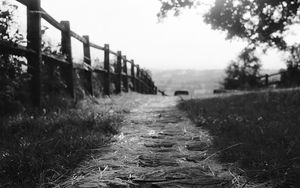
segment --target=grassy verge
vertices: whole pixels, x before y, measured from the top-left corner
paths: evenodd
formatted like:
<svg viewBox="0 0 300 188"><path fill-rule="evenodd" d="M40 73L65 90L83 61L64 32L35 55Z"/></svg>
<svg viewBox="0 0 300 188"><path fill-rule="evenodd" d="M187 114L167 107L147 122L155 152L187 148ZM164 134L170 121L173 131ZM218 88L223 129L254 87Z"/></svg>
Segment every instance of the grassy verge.
<svg viewBox="0 0 300 188"><path fill-rule="evenodd" d="M195 122L197 126L202 126L210 131L214 138L214 146L218 149L223 149L235 144L242 143L237 147L231 148L220 153L219 159L224 162L234 163L246 171L244 175L249 177L248 181L270 181L281 187L300 187L299 175L300 139L300 90L289 91L256 93L226 97L213 98L207 99L195 99L182 102L179 104L179 108L188 112L191 119Z"/></svg>
<svg viewBox="0 0 300 188"><path fill-rule="evenodd" d="M80 107L80 109L66 110L59 112L52 112L42 115L17 115L12 117L0 119L0 187L50 187L55 184L69 174L71 170L75 168L91 151L111 138L111 136L117 133L122 119L122 114L114 112L113 110L103 109L103 106L97 105L93 102L85 102L84 104L89 108Z"/></svg>

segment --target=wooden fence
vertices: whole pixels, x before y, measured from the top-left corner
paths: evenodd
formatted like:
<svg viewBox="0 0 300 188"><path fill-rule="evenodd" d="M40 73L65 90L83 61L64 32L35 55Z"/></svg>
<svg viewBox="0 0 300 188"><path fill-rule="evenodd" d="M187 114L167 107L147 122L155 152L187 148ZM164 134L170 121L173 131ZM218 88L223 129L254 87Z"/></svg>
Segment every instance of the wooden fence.
<svg viewBox="0 0 300 188"><path fill-rule="evenodd" d="M258 79L262 82L262 86L263 86L267 87L272 85L276 85L280 84L280 79L272 79L274 78L282 75L282 72L277 72L279 73L267 74L263 75L258 77Z"/></svg>
<svg viewBox="0 0 300 188"><path fill-rule="evenodd" d="M34 105L39 106L41 102L41 65L43 61L62 67L62 76L66 83L68 91L73 98L74 96L74 70L75 68L73 63L71 38L75 38L83 44L84 60L84 65L88 70L89 93L93 95L92 74L96 72L104 75L103 94L106 95L110 95L111 89L112 76L115 77L115 93L120 93L123 89L128 92L129 90L129 79L131 82L131 90L145 94L157 94L157 88L147 71L140 69L139 65L135 64L133 60L127 60L127 57L123 55L121 51L115 52L110 49L110 45L106 44L102 47L89 41L89 36L81 36L74 32L70 28L70 23L67 21L58 22L45 11L41 7L41 0L15 0L27 7L27 47L22 46L5 41L0 41L0 52L23 56L27 57L28 65L28 73L32 75L31 88L32 99ZM45 20L57 29L61 31L61 42L62 52L66 58L64 59L51 55L42 52L42 41L41 20ZM91 55L90 51L91 47L104 52L104 69L91 67ZM117 57L116 67L113 72L111 69L110 58L111 54ZM128 68L130 68L130 73L128 73Z"/></svg>

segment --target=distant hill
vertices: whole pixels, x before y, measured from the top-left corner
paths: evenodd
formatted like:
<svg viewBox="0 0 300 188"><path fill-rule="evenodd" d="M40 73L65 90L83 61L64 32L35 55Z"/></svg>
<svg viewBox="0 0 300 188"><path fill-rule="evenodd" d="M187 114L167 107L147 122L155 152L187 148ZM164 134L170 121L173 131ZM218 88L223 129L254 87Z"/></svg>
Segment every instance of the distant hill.
<svg viewBox="0 0 300 188"><path fill-rule="evenodd" d="M215 69L213 70L151 70L153 79L160 90L165 91L168 95L173 95L174 91L181 89L188 90L192 96L195 95L212 93L214 89L217 89L221 87L221 83L225 76L225 70ZM271 73L278 72L278 70L263 70L262 73Z"/></svg>
<svg viewBox="0 0 300 188"><path fill-rule="evenodd" d="M160 90L164 91L168 94L172 95L176 89L177 90L181 89L188 90L192 95L194 94L207 93L211 93L215 89L220 87L220 83L223 79L225 75L224 70L152 70L152 75L153 79Z"/></svg>

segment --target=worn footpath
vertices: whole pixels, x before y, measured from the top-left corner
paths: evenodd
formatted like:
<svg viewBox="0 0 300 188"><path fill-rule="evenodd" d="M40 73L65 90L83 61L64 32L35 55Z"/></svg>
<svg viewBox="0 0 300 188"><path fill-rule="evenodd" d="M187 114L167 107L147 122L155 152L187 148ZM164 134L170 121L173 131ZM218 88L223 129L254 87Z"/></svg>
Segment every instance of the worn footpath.
<svg viewBox="0 0 300 188"><path fill-rule="evenodd" d="M90 161L84 163L76 170L71 178L58 187L217 187L232 187L232 177L226 169L216 162L213 158L214 154L210 148L212 139L206 131L194 125L186 116L183 112L179 111L176 107L179 98L175 97L147 96L149 97L144 97L142 105L138 105L125 115L125 120L120 134L115 137L112 142L98 149L97 152Z"/></svg>

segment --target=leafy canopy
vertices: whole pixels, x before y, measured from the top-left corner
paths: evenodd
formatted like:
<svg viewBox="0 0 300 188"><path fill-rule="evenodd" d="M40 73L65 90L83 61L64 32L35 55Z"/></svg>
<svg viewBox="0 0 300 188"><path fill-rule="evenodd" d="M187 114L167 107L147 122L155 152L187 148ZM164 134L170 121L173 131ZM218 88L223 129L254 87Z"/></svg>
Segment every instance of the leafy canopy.
<svg viewBox="0 0 300 188"><path fill-rule="evenodd" d="M215 0L215 2L204 16L205 22L211 25L213 29L226 31L228 40L236 37L246 39L251 44L256 45L264 44L268 46L277 47L280 49L285 49L287 45L284 39L283 33L292 25L300 22L300 0ZM183 8L188 8L202 4L197 0L160 0L162 5L160 13L158 14L159 18L163 18L167 16L168 12L174 12L177 16Z"/></svg>

